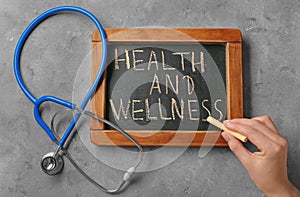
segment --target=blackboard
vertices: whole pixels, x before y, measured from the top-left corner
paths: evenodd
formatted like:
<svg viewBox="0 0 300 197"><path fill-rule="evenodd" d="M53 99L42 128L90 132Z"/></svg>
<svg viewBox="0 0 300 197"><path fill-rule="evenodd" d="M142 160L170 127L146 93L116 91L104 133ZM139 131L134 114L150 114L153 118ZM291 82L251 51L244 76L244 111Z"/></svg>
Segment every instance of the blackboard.
<svg viewBox="0 0 300 197"><path fill-rule="evenodd" d="M166 30L160 29L138 29L139 33L134 29L120 29L108 29L109 35L108 56L107 67L104 79L92 102L92 111L97 114L115 123L136 137L141 144L149 146L166 145L184 145L195 146L206 145L223 146L227 144L219 135L217 129L206 122L207 115L212 115L221 121L228 118L242 117L242 96L241 41L240 32L233 29L180 29L188 32L192 39L183 37L179 34L175 36ZM128 146L133 145L120 136L111 128L91 119L91 139L94 144L103 145L114 144ZM92 79L99 66L99 49L100 40L94 31L93 38L93 65ZM150 34L154 31L161 33L159 37ZM177 135L177 140L172 139ZM118 30L123 33L117 34ZM221 40L225 38L226 42ZM230 34L229 38L225 37Z"/></svg>
<svg viewBox="0 0 300 197"><path fill-rule="evenodd" d="M219 44L206 44L199 47L199 44L178 44L170 46L169 44L157 44L141 43L136 45L128 44L113 44L109 46L109 60L114 59L108 63L106 83L110 85L106 89L106 118L115 123L125 130L136 130L142 128L145 130L178 130L180 125L180 130L208 130L208 124L204 118L209 116L208 111L211 112L214 101L211 100L209 90L201 72L206 73L207 67L212 65L205 65L209 54L214 60L222 78L222 82L226 84L225 45ZM224 119L226 112L226 98L221 94L217 99L219 100L218 105L215 110L219 113L217 118ZM196 63L201 63L201 56L203 64L201 69L201 64L196 64L193 72L192 64L188 59L184 58L184 68L182 68L181 61L183 51L185 56L192 55L191 53L197 54ZM133 50L138 51L136 59L144 62L136 62L136 70L132 69L133 61ZM127 99L123 98L125 94L129 93L130 86L134 89ZM124 52L125 53L118 54L118 58L114 58L115 50ZM116 85L122 76L123 79L120 86ZM197 120L198 126L193 128L191 126ZM155 60L159 63L154 62L149 65L149 59ZM121 110L119 114L120 102L125 110ZM152 107L152 111L148 108L155 103L159 104ZM125 72L131 72L126 78ZM127 65L130 65L132 70L128 69ZM127 124L133 121L137 124ZM162 107L166 108L163 114ZM155 124L149 124L152 120ZM130 77L131 73L135 78ZM190 96L193 92L196 95ZM206 50L201 50L202 46ZM134 105L135 109L131 109ZM125 49L128 55L126 56ZM114 91L114 96L111 95ZM127 49L132 48L132 50Z"/></svg>

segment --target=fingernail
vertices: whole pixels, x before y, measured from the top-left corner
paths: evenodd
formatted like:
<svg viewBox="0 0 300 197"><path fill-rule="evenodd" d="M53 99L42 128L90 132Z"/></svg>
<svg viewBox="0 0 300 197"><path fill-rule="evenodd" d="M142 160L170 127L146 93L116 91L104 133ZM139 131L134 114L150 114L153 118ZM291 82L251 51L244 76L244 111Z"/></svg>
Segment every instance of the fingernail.
<svg viewBox="0 0 300 197"><path fill-rule="evenodd" d="M222 122L225 124L223 125L227 126L231 126L231 121L230 120L226 120Z"/></svg>
<svg viewBox="0 0 300 197"><path fill-rule="evenodd" d="M227 133L226 132L222 132L221 134L225 140L226 141L228 142L229 141L229 137Z"/></svg>

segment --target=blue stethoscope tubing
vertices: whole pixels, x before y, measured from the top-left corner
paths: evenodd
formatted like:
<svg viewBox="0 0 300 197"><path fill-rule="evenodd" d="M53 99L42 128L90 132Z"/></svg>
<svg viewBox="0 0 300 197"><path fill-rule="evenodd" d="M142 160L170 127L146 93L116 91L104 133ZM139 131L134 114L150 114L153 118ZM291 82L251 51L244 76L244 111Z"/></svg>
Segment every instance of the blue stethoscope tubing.
<svg viewBox="0 0 300 197"><path fill-rule="evenodd" d="M53 132L42 119L40 115L39 108L42 103L50 101L71 109L74 109L76 105L71 102L52 96L46 95L39 98L34 97L32 93L28 89L24 83L21 73L20 68L20 58L23 47L27 39L32 32L42 21L51 16L59 12L67 11L71 11L79 13L85 15L93 21L97 28L100 33L102 44L102 59L100 67L97 76L80 105L79 110L84 110L84 109L97 88L102 76L105 69L106 60L107 52L107 40L106 35L104 29L99 21L93 14L86 10L78 7L70 6L61 6L49 10L40 15L32 21L22 34L17 44L14 55L14 70L16 79L20 87L24 93L28 98L34 105L34 116L39 125L44 129L52 141L56 142L59 147L63 147L65 143L77 122L80 116L78 112L74 117L70 123L62 138L58 140Z"/></svg>

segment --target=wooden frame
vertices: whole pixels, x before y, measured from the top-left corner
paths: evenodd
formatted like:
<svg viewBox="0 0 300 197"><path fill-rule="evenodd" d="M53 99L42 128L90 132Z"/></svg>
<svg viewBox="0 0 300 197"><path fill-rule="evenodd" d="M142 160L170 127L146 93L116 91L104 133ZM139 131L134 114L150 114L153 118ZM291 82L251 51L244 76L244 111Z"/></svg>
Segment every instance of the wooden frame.
<svg viewBox="0 0 300 197"><path fill-rule="evenodd" d="M180 28L176 30L191 37L198 42L203 43L222 43L226 44L226 75L227 109L227 119L243 117L243 98L242 75L242 37L240 31L236 29L204 29ZM136 140L143 146L162 146L166 145L171 146L227 146L226 142L221 136L219 131L170 131L165 130L155 133L152 131L143 131L141 132L133 130L127 132L133 135ZM122 43L127 42L133 43L142 42L162 42L187 43L191 41L184 36L171 34L168 29L144 28L138 29L116 28L107 28L105 29L109 43L110 42ZM90 134L91 142L97 145L109 145L132 146L135 145L115 130L105 130L103 124L91 119L90 128ZM105 75L101 84L91 102L91 110L99 116L105 118L105 92L106 86L105 79ZM95 79L101 60L101 40L98 31L94 30L92 37L92 75L91 80ZM130 34L117 34L125 30L130 30ZM177 136L175 140L170 141L175 135ZM95 109L103 109L98 111Z"/></svg>

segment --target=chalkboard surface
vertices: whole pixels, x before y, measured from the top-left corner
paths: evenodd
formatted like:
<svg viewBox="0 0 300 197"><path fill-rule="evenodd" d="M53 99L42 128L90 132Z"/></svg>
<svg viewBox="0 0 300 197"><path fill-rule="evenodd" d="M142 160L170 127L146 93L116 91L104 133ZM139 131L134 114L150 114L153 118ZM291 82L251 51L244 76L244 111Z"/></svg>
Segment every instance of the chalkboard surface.
<svg viewBox="0 0 300 197"><path fill-rule="evenodd" d="M206 70L217 65L218 71L215 76L210 73L210 78L216 78L217 75L221 75L224 88L226 81L226 50L224 44L185 44L177 43L170 44L166 43L154 44L144 43L134 44L109 44L108 60L112 60L107 67L106 90L106 118L111 121L116 123L122 128L128 130L208 130L208 124L206 120L210 112L215 111L218 119L223 120L226 113L226 98L220 93L217 99L217 103L211 100L210 91L202 75L206 74ZM216 129L213 126L209 129ZM209 57L213 60L208 61ZM105 129L112 129L108 127Z"/></svg>
<svg viewBox="0 0 300 197"><path fill-rule="evenodd" d="M243 117L242 58L242 39L240 31L236 29L197 29L185 28L173 29L139 28L135 29L127 28L106 28L106 32L109 44L108 49L107 68L103 80L91 101L91 110L99 116L114 122L131 135L143 146L227 146L226 141L222 138L218 129L207 123L206 118L210 115L220 120ZM91 119L90 129L91 141L97 145L108 145L131 146L134 145L118 132L98 121ZM92 39L92 81L94 80L98 71L101 59L101 39L98 31L94 31Z"/></svg>

